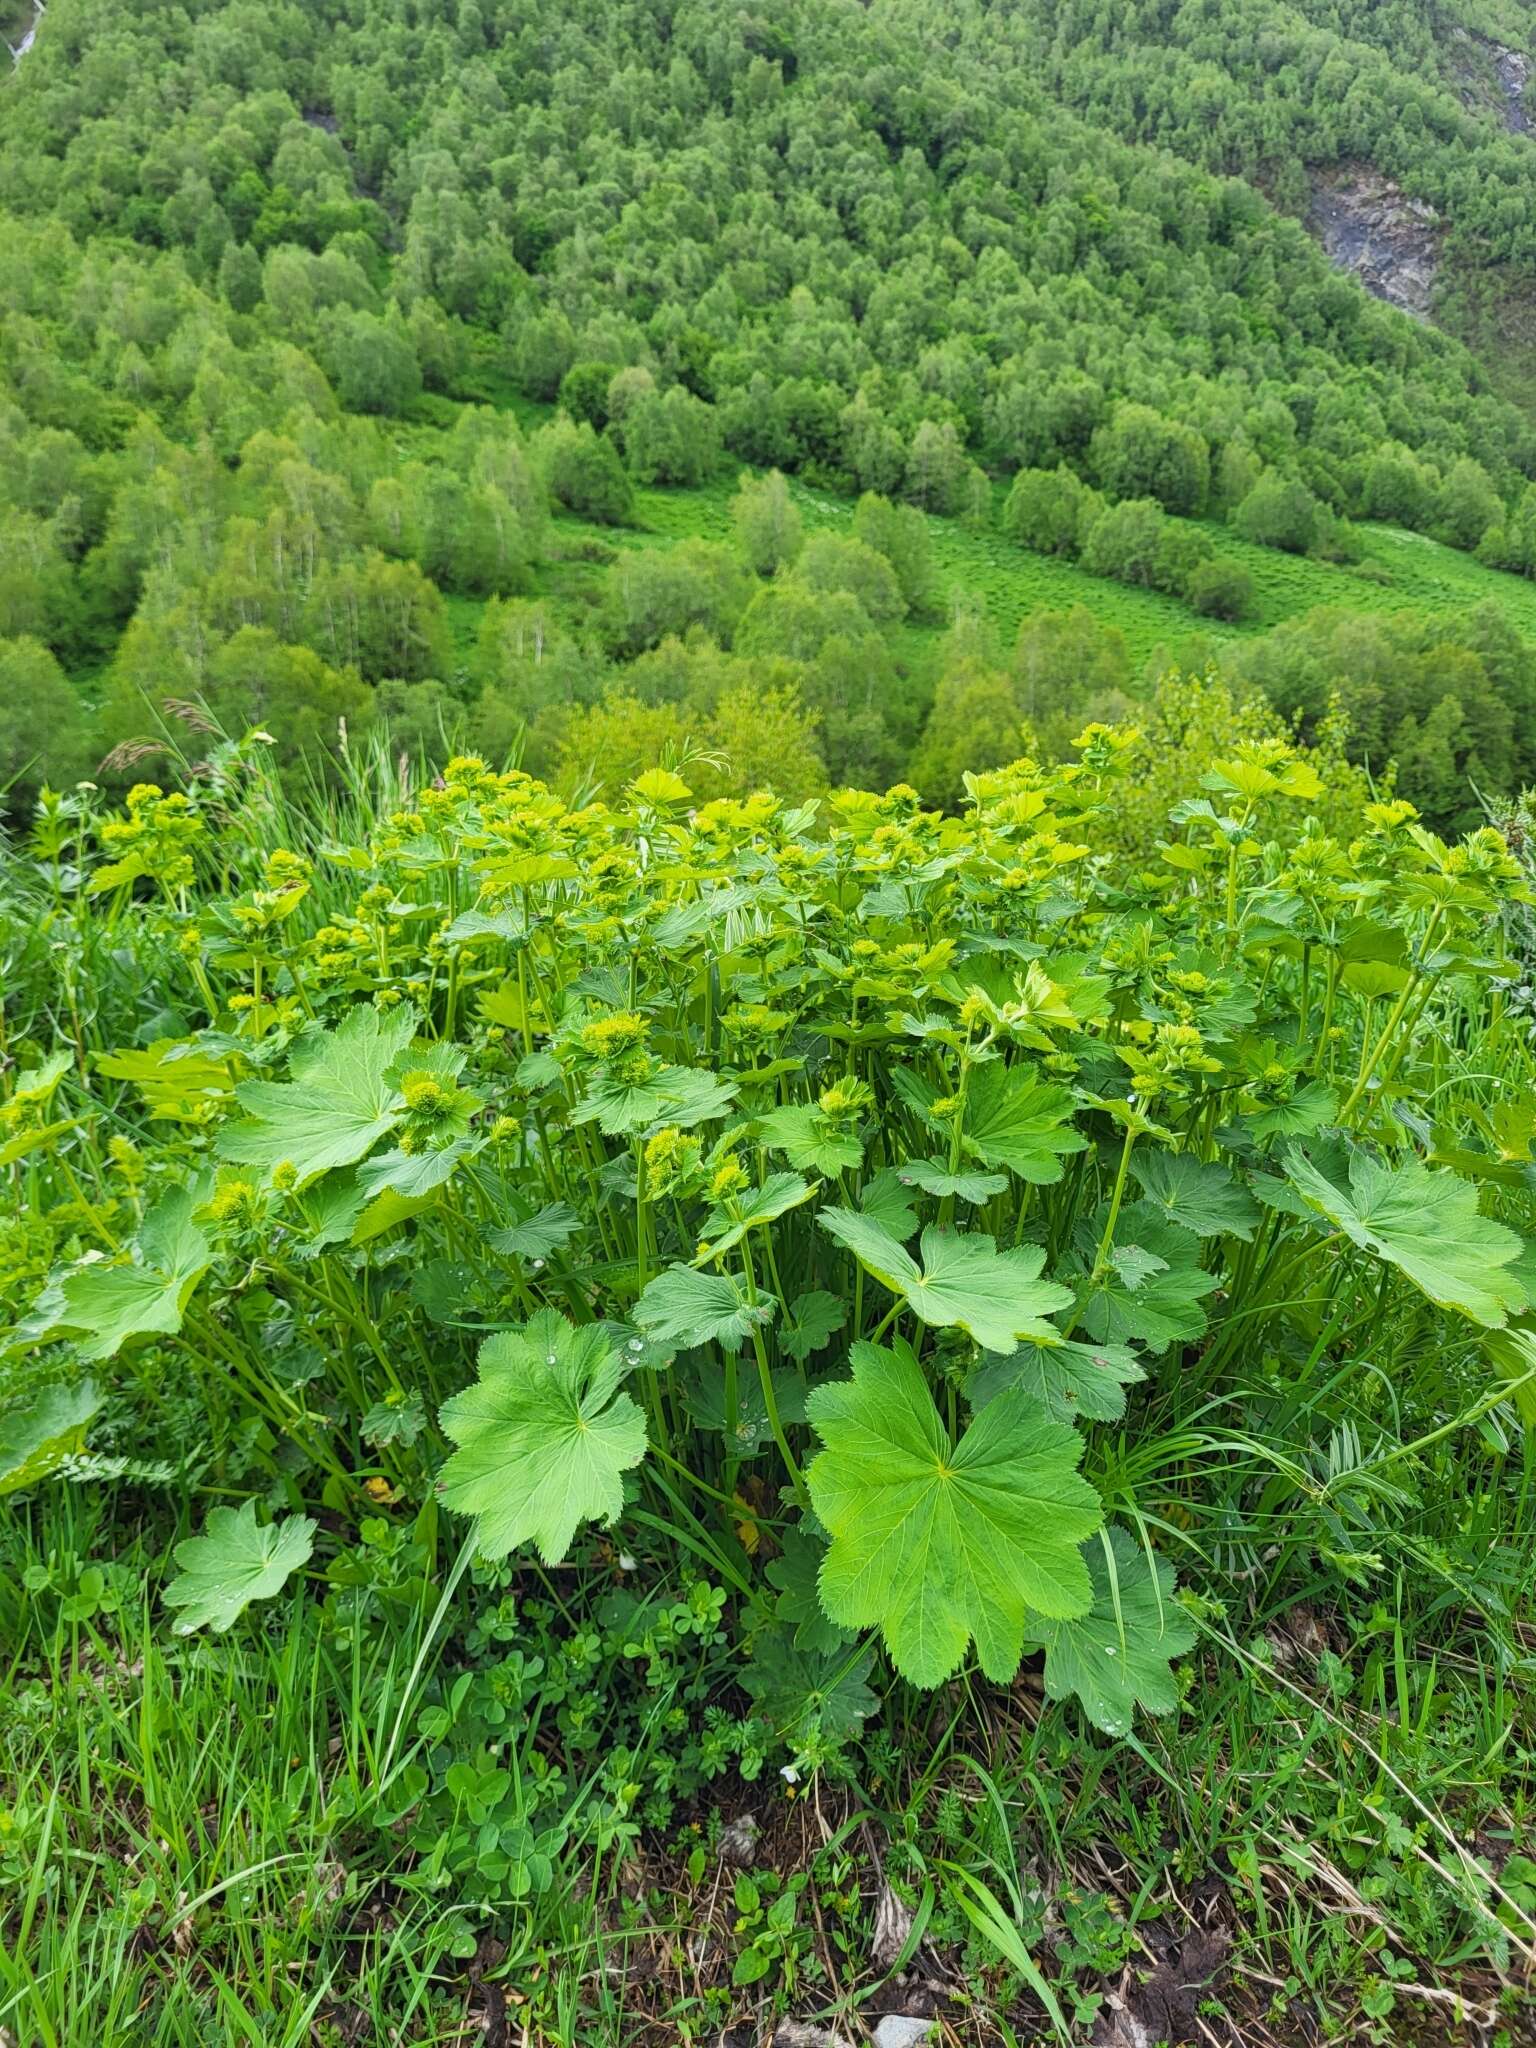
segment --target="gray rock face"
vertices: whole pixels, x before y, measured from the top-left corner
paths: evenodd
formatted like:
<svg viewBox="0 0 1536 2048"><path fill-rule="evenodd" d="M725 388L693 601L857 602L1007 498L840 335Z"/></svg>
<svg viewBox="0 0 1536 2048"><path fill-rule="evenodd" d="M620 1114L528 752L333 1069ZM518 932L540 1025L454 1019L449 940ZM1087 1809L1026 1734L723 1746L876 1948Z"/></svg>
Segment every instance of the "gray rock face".
<svg viewBox="0 0 1536 2048"><path fill-rule="evenodd" d="M1531 69L1530 59L1521 53L1498 44L1491 45L1495 70L1506 101L1504 112L1506 125L1512 132L1523 133L1531 132L1531 119L1523 101Z"/></svg>
<svg viewBox="0 0 1536 2048"><path fill-rule="evenodd" d="M1439 259L1440 225L1433 208L1404 194L1398 186L1367 166L1356 165L1326 173L1315 182L1311 223L1333 263L1354 273L1372 294L1422 319L1428 318Z"/></svg>
<svg viewBox="0 0 1536 2048"><path fill-rule="evenodd" d="M29 52L35 40L38 26L46 9L43 0L33 0L33 20L17 45L7 44L13 59L13 65L19 65L23 56Z"/></svg>
<svg viewBox="0 0 1536 2048"><path fill-rule="evenodd" d="M1531 56L1456 24L1449 32L1450 81L1470 112L1495 115L1511 133L1531 133L1533 128L1532 111L1526 107L1525 96L1532 72Z"/></svg>

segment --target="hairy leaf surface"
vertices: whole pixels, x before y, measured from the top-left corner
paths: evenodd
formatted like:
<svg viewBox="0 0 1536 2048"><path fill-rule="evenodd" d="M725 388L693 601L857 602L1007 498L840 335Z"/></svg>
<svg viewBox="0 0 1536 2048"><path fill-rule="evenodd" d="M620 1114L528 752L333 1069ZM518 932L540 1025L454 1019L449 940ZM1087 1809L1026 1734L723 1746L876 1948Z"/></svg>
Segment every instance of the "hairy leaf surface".
<svg viewBox="0 0 1536 2048"><path fill-rule="evenodd" d="M1195 1631L1189 1616L1175 1600L1173 1568L1157 1559L1155 1578L1144 1551L1129 1533L1117 1527L1108 1532L1114 1571L1098 1539L1085 1543L1084 1552L1092 1582L1092 1604L1085 1614L1049 1622L1039 1636L1046 1653L1045 1684L1048 1696L1056 1701L1075 1696L1094 1725L1110 1735L1129 1733L1135 1706L1155 1714L1170 1712L1178 1703L1178 1690L1168 1665L1192 1646Z"/></svg>
<svg viewBox="0 0 1536 2048"><path fill-rule="evenodd" d="M184 1636L206 1626L219 1633L227 1631L252 1601L274 1596L311 1555L316 1524L307 1516L291 1516L266 1525L257 1524L255 1502L248 1500L238 1510L223 1505L209 1511L202 1534L182 1542L174 1553L180 1572L163 1593L166 1605L180 1610L173 1632Z"/></svg>
<svg viewBox="0 0 1536 2048"><path fill-rule="evenodd" d="M257 1168L268 1179L279 1166L291 1165L300 1188L332 1168L354 1164L403 1119L406 1105L389 1072L411 1043L416 1027L415 1013L403 1006L387 1012L359 1003L338 1028L299 1042L291 1053L288 1083L244 1082L234 1092L247 1117L221 1131L217 1147L223 1158Z"/></svg>
<svg viewBox="0 0 1536 2048"><path fill-rule="evenodd" d="M1310 1207L1340 1228L1354 1243L1397 1266L1434 1304L1455 1310L1488 1327L1497 1328L1528 1306L1526 1288L1513 1266L1525 1247L1519 1234L1479 1212L1477 1189L1451 1171L1432 1171L1414 1156L1391 1165L1356 1147L1349 1150L1347 1188L1315 1164L1297 1147L1286 1153L1285 1173Z"/></svg>

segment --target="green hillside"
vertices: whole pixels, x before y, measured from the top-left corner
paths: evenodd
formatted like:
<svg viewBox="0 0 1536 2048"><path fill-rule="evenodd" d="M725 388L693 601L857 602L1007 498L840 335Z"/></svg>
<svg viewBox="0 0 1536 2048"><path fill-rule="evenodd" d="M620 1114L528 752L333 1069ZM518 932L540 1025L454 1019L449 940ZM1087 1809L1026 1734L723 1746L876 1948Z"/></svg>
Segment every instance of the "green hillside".
<svg viewBox="0 0 1536 2048"><path fill-rule="evenodd" d="M1214 159L1189 122L1157 125L1147 64L1186 49L1188 22L1067 16L1054 32L1042 13L961 8L940 35L918 0L791 0L753 17L591 6L280 9L260 35L228 0L184 10L56 0L32 50L0 85L0 551L0 768L18 811L45 780L122 786L171 739L258 722L323 777L337 775L336 735L390 727L405 747L474 743L562 778L618 775L647 749L699 741L751 765L719 703L770 690L807 786L911 777L939 804L959 790L961 735L986 765L1030 745L1057 752L1085 718L1145 701L1158 655L1216 664L1237 696L1260 692L1308 738L1336 695L1355 752L1444 824L1536 776L1536 674L1529 595L1536 569L1536 431L1457 341L1376 301L1332 267L1285 197L1283 166L1254 160L1253 63L1287 49L1288 143L1307 166L1375 145L1383 93L1423 127L1424 204L1449 203L1452 157L1511 195L1493 227L1467 209L1457 275L1520 273L1519 168L1529 142L1391 72L1391 47L1419 48L1418 14L1353 41L1325 18L1247 33L1219 14L1237 92ZM740 474L786 473L808 563L743 560L729 506ZM559 661L508 653L485 623L492 603L552 606ZM617 578L611 552L663 547L668 567ZM1101 91L1111 73L1143 93L1140 125ZM1185 100L1199 107L1211 53L1194 39ZM1342 114L1325 118L1321 93L1343 78ZM673 637L718 649L659 658Z"/></svg>
<svg viewBox="0 0 1536 2048"><path fill-rule="evenodd" d="M1536 2048L1536 11L1522 0L32 0L26 0L1 1L0 168L0 2048Z"/></svg>
<svg viewBox="0 0 1536 2048"><path fill-rule="evenodd" d="M1497 606L1523 636L1536 642L1536 583L1486 567L1471 556L1397 527L1362 525L1365 570L1285 554L1249 543L1218 522L1199 522L1220 558L1240 563L1254 579L1253 612L1240 621L1212 623L1176 599L1090 575L1075 565L1018 547L997 531L974 531L955 520L926 514L937 579L948 597L982 601L1007 646L1025 617L1037 611L1084 605L1123 634L1135 665L1197 633L1216 641L1257 635L1322 605L1373 613L1408 611L1454 621L1481 604ZM734 486L723 478L706 490L641 490L636 501L645 531L622 538L625 545L654 546L693 536L726 541L732 533L729 508ZM790 490L809 530L848 531L853 503L794 481ZM1386 573L1375 581L1370 564Z"/></svg>

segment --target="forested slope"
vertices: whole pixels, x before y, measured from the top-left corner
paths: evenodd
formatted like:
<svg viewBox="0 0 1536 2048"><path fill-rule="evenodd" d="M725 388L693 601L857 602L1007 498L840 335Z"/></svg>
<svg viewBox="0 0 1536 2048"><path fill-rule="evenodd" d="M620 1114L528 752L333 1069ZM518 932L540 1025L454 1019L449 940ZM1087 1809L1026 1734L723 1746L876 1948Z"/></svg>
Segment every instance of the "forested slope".
<svg viewBox="0 0 1536 2048"><path fill-rule="evenodd" d="M1113 638L1128 598L1168 626L1154 647L1264 681L1275 709L1313 725L1340 694L1356 751L1443 817L1529 774L1535 666L1500 594L1536 568L1536 431L1457 341L1370 299L1286 212L1285 167L1375 144L1366 119L1424 125L1424 191L1514 192L1529 143L1433 81L1393 98L1377 73L1428 34L1416 12L1351 41L1319 9L1270 29L1214 11L1053 12L803 0L747 12L578 5L153 6L54 0L34 48L0 90L0 663L8 682L2 752L16 792L92 768L121 779L160 741L167 702L313 750L386 715L414 736L464 729L492 750L531 728L540 768L576 767L581 706L670 707L701 731L733 689L776 691L823 779L880 781L942 756L958 709L1000 758L1154 682ZM922 563L946 548L931 515L1021 549L1094 617L1034 631L1060 650L1044 697L1035 655L964 628L988 594ZM765 542L746 509L722 537L707 494L747 465L865 505L855 536L798 553L800 514ZM1362 520L1480 556L1465 612L1427 609ZM1322 620L1265 661L1218 655L1218 642L1326 599L1349 614L1400 612L1391 654ZM671 528L683 545L608 556L637 519L636 487L706 492ZM1476 246L1512 274L1527 259L1515 207ZM543 605L538 633L479 610L492 601ZM1201 112L1223 66L1239 84L1217 121ZM651 652L692 634L661 681Z"/></svg>
<svg viewBox="0 0 1536 2048"><path fill-rule="evenodd" d="M1428 308L1450 330L1489 344L1489 367L1502 387L1527 389L1533 324L1529 312L1536 271L1533 110L1525 101L1533 29L1528 10L1508 0L1396 0L1366 5L1319 0L1168 4L1168 0L1070 0L1063 7L1028 0L1008 9L942 9L943 23L961 23L962 46L982 62L1017 64L1082 115L1122 137L1159 145L1211 170L1252 180L1289 214L1318 223L1320 199L1342 167L1383 182L1421 209L1433 285ZM936 29L942 11L924 8Z"/></svg>

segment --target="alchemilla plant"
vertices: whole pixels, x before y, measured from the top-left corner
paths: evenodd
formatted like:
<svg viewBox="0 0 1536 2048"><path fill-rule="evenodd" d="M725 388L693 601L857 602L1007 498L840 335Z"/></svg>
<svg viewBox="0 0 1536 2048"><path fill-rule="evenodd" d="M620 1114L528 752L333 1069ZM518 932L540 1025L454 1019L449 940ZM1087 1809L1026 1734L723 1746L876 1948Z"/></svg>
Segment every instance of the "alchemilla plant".
<svg viewBox="0 0 1536 2048"><path fill-rule="evenodd" d="M959 816L925 811L907 788L790 807L765 794L695 806L684 769L647 772L616 803L571 807L530 777L462 758L362 837L274 847L280 801L250 744L183 795L140 786L115 818L46 797L33 850L60 911L51 987L8 1024L26 1059L4 1108L4 1159L31 1223L11 1226L6 1485L78 1469L93 1416L138 1374L196 1394L201 1474L266 1506L215 1506L166 1595L176 1630L224 1629L326 1550L325 1515L429 1505L463 1520L460 1564L526 1560L600 1583L668 1554L713 1580L738 1682L797 1774L837 1760L892 1682L935 1688L973 1664L998 1686L1039 1655L1044 1689L1113 1735L1173 1706L1201 1611L1174 1576L1195 1518L1166 1511L1181 1452L1157 1434L1160 1389L1198 1383L1210 1414L1269 1370L1370 1372L1393 1398L1374 1340L1439 1349L1444 1383L1473 1414L1536 1406L1536 1261L1498 1210L1533 1142L1530 1104L1486 1110L1457 1050L1498 1040L1521 871L1493 830L1446 844L1401 800L1364 803L1351 835L1323 831L1316 770L1279 742L1246 744L1208 769L1139 863L1096 851L1124 778L1128 735L1092 726L1070 765L973 775ZM1348 1577L1371 1571L1369 1524L1339 1474L1310 1492L1315 1546ZM138 982L98 975L89 1020L79 990L131 928Z"/></svg>

